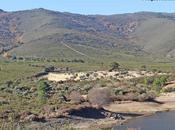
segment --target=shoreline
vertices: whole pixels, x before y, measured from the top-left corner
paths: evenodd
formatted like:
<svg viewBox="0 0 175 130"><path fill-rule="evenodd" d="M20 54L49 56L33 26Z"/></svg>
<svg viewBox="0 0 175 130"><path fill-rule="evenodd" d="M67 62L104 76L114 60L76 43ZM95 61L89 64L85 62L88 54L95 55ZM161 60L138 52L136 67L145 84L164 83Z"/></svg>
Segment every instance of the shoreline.
<svg viewBox="0 0 175 130"><path fill-rule="evenodd" d="M109 123L111 122L107 123L109 127L101 126L99 126L101 130L102 128L105 129L113 129L121 125L124 125L131 121L139 118L150 117L158 113L170 112L174 112L173 111L175 112L175 108L174 109L170 109L159 111L152 112L143 114L142 116L130 117L126 119L122 120L116 122L116 124L111 124ZM96 127L95 129L91 129L90 127L91 130L96 130ZM86 130L86 129L78 129L81 130ZM87 128L87 130L90 129L88 128Z"/></svg>
<svg viewBox="0 0 175 130"><path fill-rule="evenodd" d="M147 102L133 102L135 101L127 102L123 102L119 104L115 103L114 103L109 106L105 107L105 109L114 112L119 113L128 114L128 116L124 116L125 119L123 120L119 120L109 119L111 118L105 119L97 120L90 125L86 126L85 124L81 124L81 126L80 128L78 124L76 124L76 127L72 127L78 130L86 130L91 129L89 130L106 129L111 129L117 127L117 126L125 124L130 121L139 118L141 118L154 115L154 114L159 113L173 111L175 111L175 93L165 93L167 94L163 94L156 98L156 101L162 102L162 104ZM135 116L131 116L133 115L131 114L135 114ZM130 113L131 115L129 115ZM138 113L138 117L137 115Z"/></svg>
<svg viewBox="0 0 175 130"><path fill-rule="evenodd" d="M98 120L98 121L92 123L92 124L88 126L84 125L87 123L83 124L83 123L77 124L72 126L71 128L78 130L96 130L100 129L98 130L103 129L113 129L121 125L124 125L133 120L140 118L149 117L150 115L150 117L154 115L154 114L166 112L171 112L175 111L175 107L174 109L170 109L159 111L144 113L143 115L134 117L130 117L126 118L123 120L117 120L105 119L101 119L101 121ZM79 125L81 124L81 126Z"/></svg>
<svg viewBox="0 0 175 130"><path fill-rule="evenodd" d="M175 92L171 93L164 93L155 99L157 101L155 102L146 102L126 101L118 101L114 102L107 106L103 107L103 110L106 110L100 112L105 112L105 111L117 114L119 114L125 119L121 120L114 118L116 117L110 116L106 118L96 118L92 116L94 118L88 118L79 116L75 114L76 115L66 115L62 117L58 118L54 117L47 120L43 123L39 122L33 122L29 123L28 128L37 128L35 127L42 128L50 128L51 125L53 129L54 128L60 128L63 130L66 128L72 128L76 130L95 130L110 129L115 128L120 125L123 125L132 120L149 116L151 116L157 113L167 112L171 111L175 111ZM95 112L99 112L99 109L96 109ZM91 113L87 113L85 114L89 114ZM94 109L91 110L94 111ZM88 104L87 107L88 109Z"/></svg>
<svg viewBox="0 0 175 130"><path fill-rule="evenodd" d="M132 117L123 121L122 124L117 124L115 127L122 125L124 125L130 122L131 121L139 118L150 117L158 113L171 112L175 112L175 109L171 110L166 110L158 111L150 113L145 113L144 115L136 117ZM112 126L111 128L113 128Z"/></svg>
<svg viewBox="0 0 175 130"><path fill-rule="evenodd" d="M144 102L126 101L120 101L114 102L111 104L103 108L105 111L113 113L120 114L120 115L125 118L123 120L115 119L115 117L111 116L107 118L87 118L79 116L73 115L69 115L58 118L51 118L42 123L43 122L37 122L33 121L28 124L26 124L26 128L32 128L30 129L37 128L44 128L42 129L49 128L60 128L60 130L65 130L65 128L71 128L75 130L92 130L113 129L117 130L116 129L118 126L127 124L129 122L138 118L143 118L149 116L151 116L157 113L169 112L170 111L175 111L175 92L173 93L165 93L156 98L157 99L155 100L159 102ZM98 112L98 108L96 111Z"/></svg>

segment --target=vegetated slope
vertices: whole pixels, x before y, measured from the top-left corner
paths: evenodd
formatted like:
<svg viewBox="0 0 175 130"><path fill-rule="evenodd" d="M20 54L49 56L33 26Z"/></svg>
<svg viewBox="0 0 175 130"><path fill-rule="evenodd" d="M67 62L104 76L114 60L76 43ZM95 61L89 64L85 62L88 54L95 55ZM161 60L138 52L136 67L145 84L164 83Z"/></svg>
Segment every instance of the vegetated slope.
<svg viewBox="0 0 175 130"><path fill-rule="evenodd" d="M31 10L12 12L8 12L0 11L0 33L1 31L0 40L0 44L1 52L11 50L11 53L24 56L56 57L64 59L65 58L71 59L76 58L96 58L100 56L100 58L109 58L114 59L118 57L122 58L127 57L131 57L136 55L147 56L152 55L156 56L175 57L175 46L174 42L175 28L175 15L173 14L158 13L144 12L129 14L111 15L107 16L101 15L83 15L67 13L56 12L43 9L35 9ZM120 57L119 54L122 56L124 57Z"/></svg>
<svg viewBox="0 0 175 130"><path fill-rule="evenodd" d="M20 43L20 39L21 33L16 30L17 27L16 22L16 18L11 16L11 14L3 11L4 10L0 10L0 53L4 52L2 51L7 51L15 47L15 45L16 47L18 42L18 44Z"/></svg>

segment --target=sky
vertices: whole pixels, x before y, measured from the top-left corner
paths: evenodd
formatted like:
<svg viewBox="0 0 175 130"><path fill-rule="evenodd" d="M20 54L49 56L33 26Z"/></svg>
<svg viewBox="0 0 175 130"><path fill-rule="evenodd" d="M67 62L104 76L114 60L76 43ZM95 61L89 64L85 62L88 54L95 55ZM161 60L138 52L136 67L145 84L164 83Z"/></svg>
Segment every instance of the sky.
<svg viewBox="0 0 175 130"><path fill-rule="evenodd" d="M56 11L67 12L83 14L107 14L105 15L112 14L130 13L142 11L163 12L175 12L175 0L156 0L151 2L150 0L0 0L0 9L2 9L6 11L12 11L25 10L37 8L43 8Z"/></svg>

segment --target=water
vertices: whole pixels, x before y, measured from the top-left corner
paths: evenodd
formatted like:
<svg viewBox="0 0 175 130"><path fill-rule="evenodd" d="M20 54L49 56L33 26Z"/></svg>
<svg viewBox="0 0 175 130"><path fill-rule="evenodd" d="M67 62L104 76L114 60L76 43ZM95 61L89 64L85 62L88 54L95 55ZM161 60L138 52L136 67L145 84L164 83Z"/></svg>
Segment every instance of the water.
<svg viewBox="0 0 175 130"><path fill-rule="evenodd" d="M132 120L125 124L116 128L118 130L127 130L127 128L137 128L139 130L175 130L175 112L161 112L163 113L158 113L152 116L145 117L139 118Z"/></svg>

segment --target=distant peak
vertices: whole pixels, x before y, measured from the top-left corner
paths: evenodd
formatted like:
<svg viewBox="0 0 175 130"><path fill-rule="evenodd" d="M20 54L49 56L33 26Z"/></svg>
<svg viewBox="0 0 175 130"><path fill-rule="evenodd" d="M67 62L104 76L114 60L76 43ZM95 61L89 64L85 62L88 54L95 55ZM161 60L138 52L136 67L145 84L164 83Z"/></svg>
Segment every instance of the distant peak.
<svg viewBox="0 0 175 130"><path fill-rule="evenodd" d="M51 11L43 8L37 8L33 10L42 11Z"/></svg>
<svg viewBox="0 0 175 130"><path fill-rule="evenodd" d="M42 8L38 8L38 10L47 10L43 8Z"/></svg>
<svg viewBox="0 0 175 130"><path fill-rule="evenodd" d="M4 10L0 9L0 12L4 12Z"/></svg>

